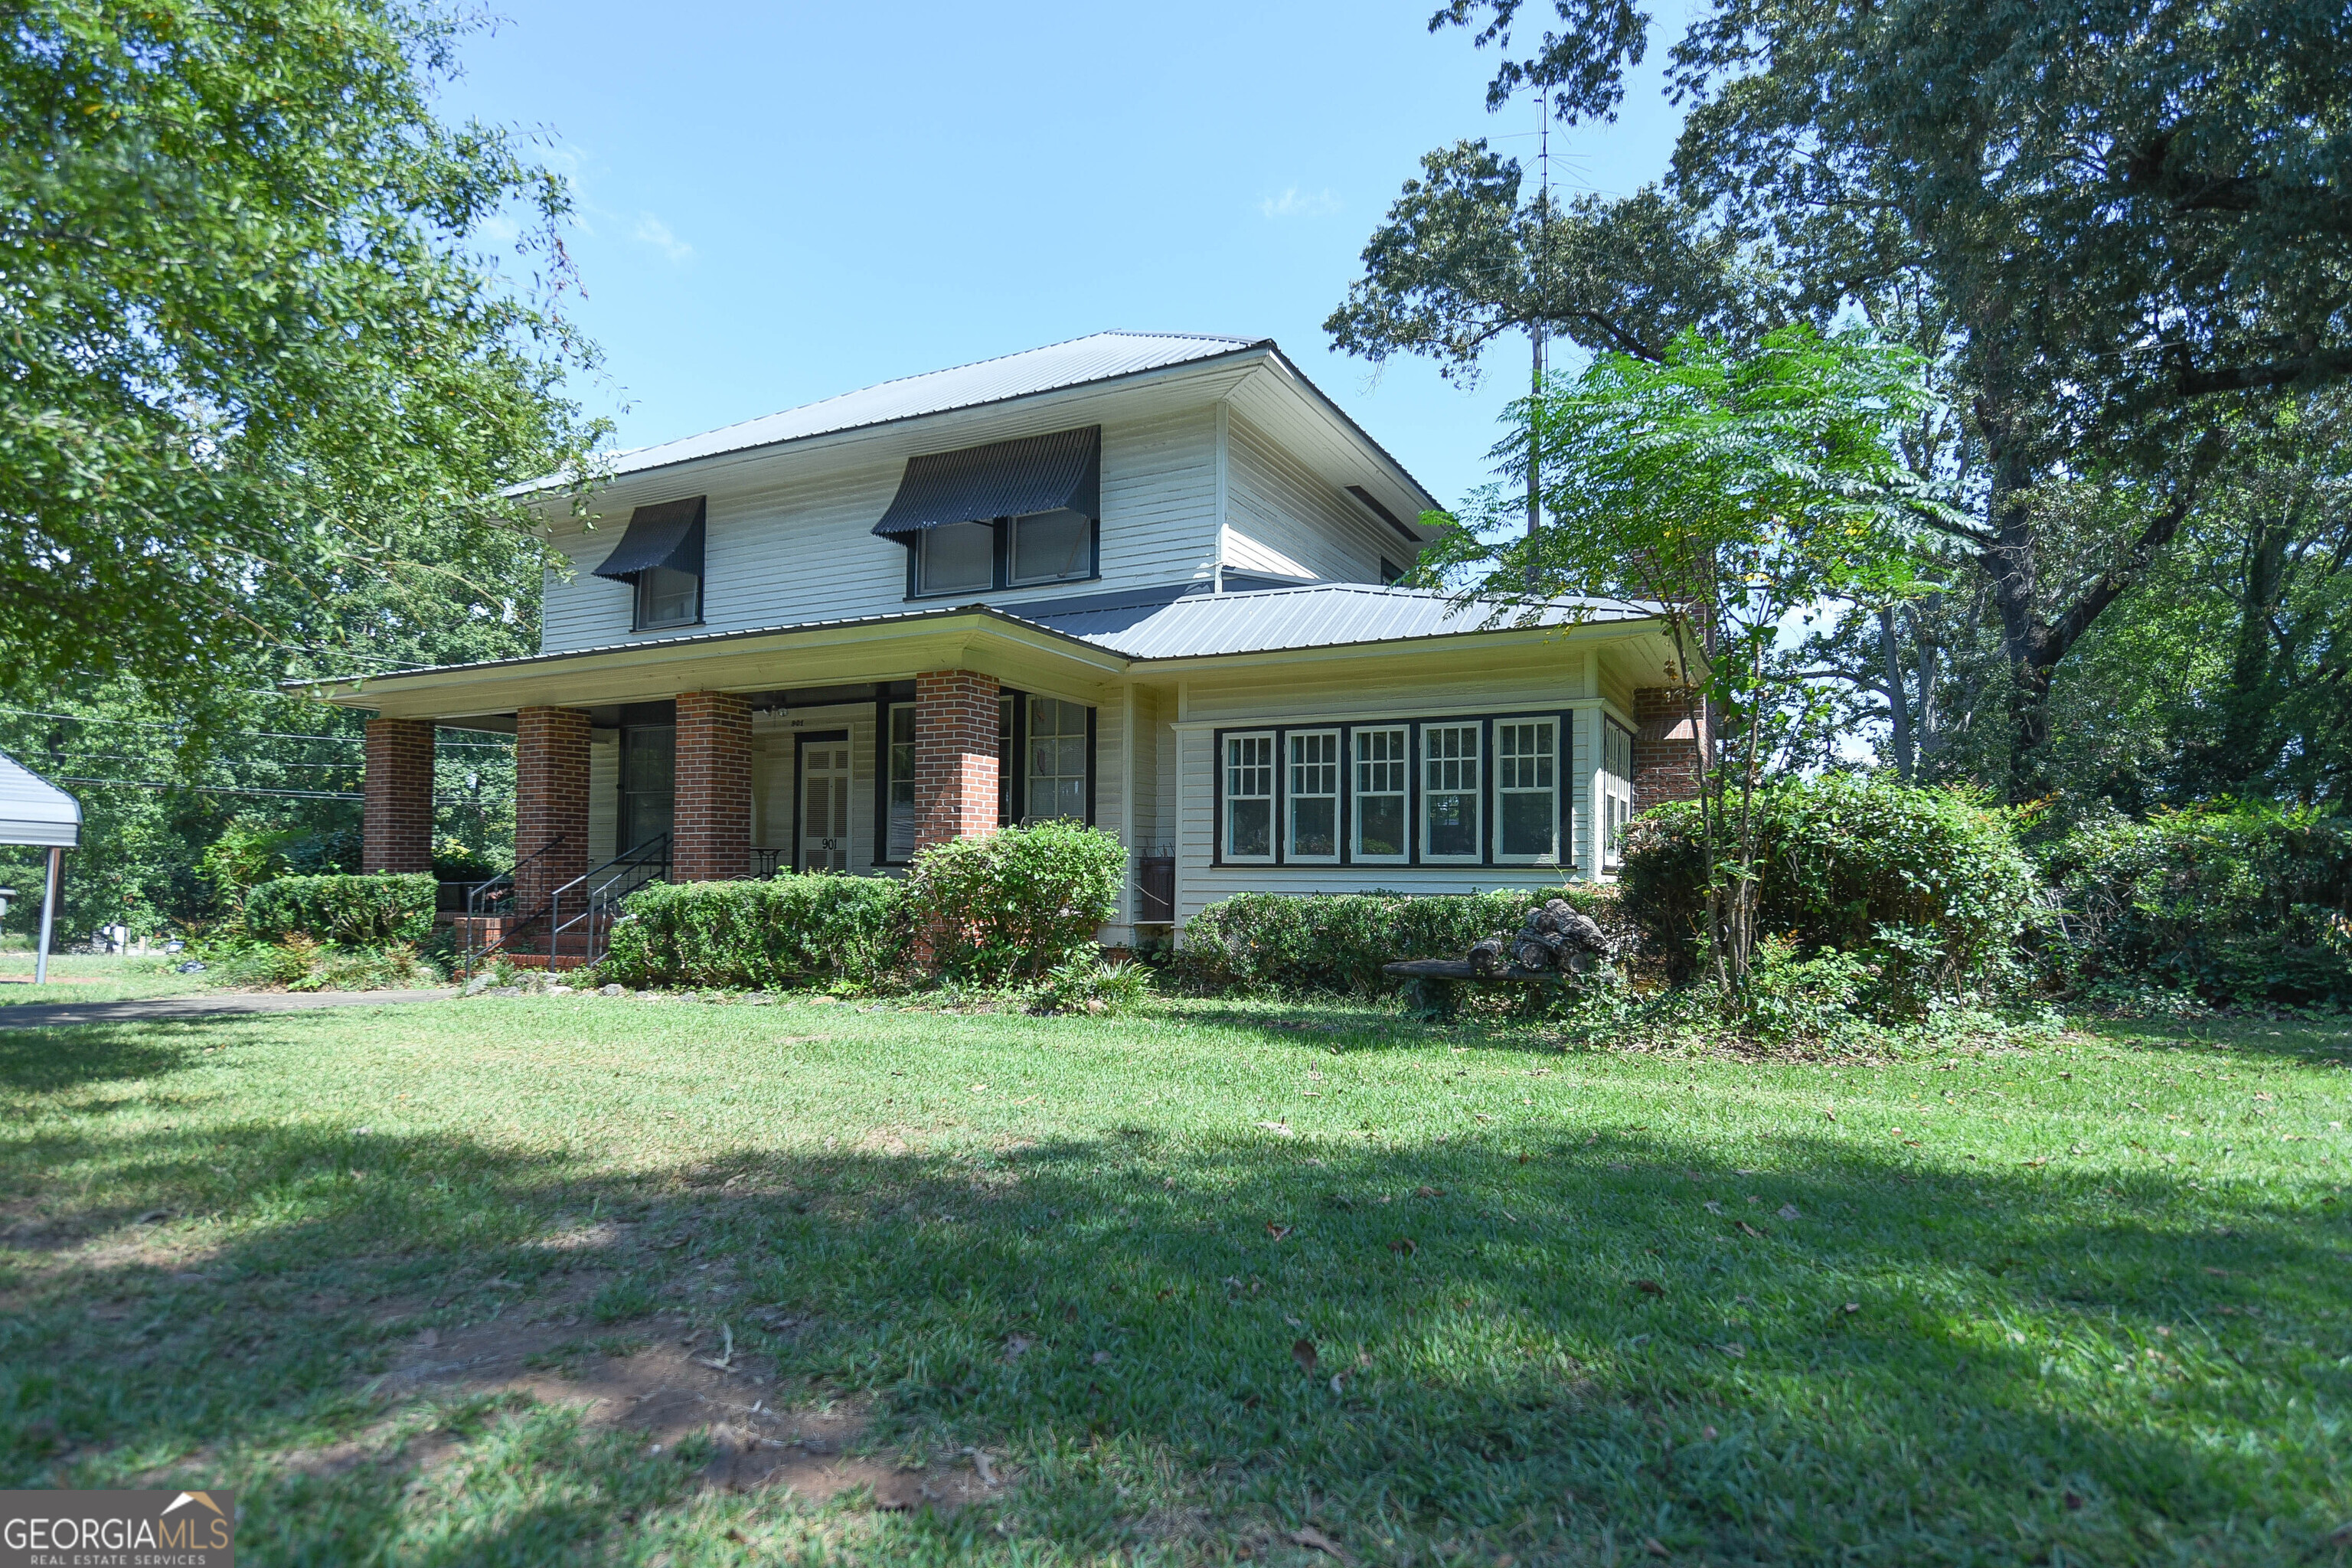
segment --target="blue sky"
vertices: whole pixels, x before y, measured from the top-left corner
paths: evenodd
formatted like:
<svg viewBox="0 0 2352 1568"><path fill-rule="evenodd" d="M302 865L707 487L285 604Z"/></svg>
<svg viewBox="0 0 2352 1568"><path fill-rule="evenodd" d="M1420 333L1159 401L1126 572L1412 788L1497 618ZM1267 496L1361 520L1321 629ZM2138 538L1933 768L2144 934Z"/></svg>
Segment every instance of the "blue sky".
<svg viewBox="0 0 2352 1568"><path fill-rule="evenodd" d="M1120 5L782 7L504 1L495 30L468 39L445 109L540 132L575 188L580 226L567 239L588 294L572 313L606 351L607 384L576 388L592 411L615 415L624 447L682 436L892 378L1117 327L1268 335L1448 503L1482 481L1497 412L1525 380L1525 340L1502 345L1480 390L1465 394L1418 361L1379 371L1330 352L1320 324L1355 277L1361 245L1425 150L1485 134L1532 167L1536 109L1526 101L1490 116L1483 98L1493 58L1461 30L1426 31L1433 0ZM1554 180L1562 191L1627 192L1663 172L1677 121L1650 76L1615 124L1554 132Z"/></svg>

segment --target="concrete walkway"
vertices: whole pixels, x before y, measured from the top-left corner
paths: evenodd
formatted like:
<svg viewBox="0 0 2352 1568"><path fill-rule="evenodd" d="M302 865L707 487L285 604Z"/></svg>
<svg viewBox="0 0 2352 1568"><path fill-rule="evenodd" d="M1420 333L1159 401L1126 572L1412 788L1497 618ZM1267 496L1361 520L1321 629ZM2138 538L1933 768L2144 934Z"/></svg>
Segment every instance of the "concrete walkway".
<svg viewBox="0 0 2352 1568"><path fill-rule="evenodd" d="M226 1016L289 1012L357 1005L373 1005L449 999L458 994L455 988L308 993L257 993L133 999L110 1002L0 1005L0 1028L38 1028L101 1024L180 1021Z"/></svg>

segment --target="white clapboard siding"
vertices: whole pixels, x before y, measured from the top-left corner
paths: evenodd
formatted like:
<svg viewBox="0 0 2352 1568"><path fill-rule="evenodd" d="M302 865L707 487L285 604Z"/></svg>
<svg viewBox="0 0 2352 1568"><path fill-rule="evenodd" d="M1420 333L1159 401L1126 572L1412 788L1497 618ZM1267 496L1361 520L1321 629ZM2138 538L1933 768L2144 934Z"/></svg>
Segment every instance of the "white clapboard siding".
<svg viewBox="0 0 2352 1568"><path fill-rule="evenodd" d="M1450 711L1559 709L1584 696L1584 656L1563 652L1556 670L1528 670L1523 663L1488 663L1465 653L1439 648L1430 651L1407 679L1399 679L1391 667L1372 674L1369 664L1348 659L1294 664L1274 668L1195 676L1188 683L1189 718L1235 723L1278 718L1306 722L1359 717L1440 716Z"/></svg>
<svg viewBox="0 0 2352 1568"><path fill-rule="evenodd" d="M872 534L912 455L1099 422L1103 428L1099 582L1041 585L985 595L1008 605L1112 588L1192 580L1213 573L1217 551L1215 411L1196 389L1192 402L1174 404L1136 394L1116 407L1008 411L986 420L964 419L950 433L899 429L808 450L788 450L672 476L634 475L600 496L594 531L559 522L554 542L575 567L568 580L549 573L542 610L542 650L555 652L680 634L677 630L633 634L631 589L592 575L619 542L633 507L698 494L707 496L704 624L691 630L704 634L904 612L936 602L908 599L906 546Z"/></svg>
<svg viewBox="0 0 2352 1568"><path fill-rule="evenodd" d="M1243 570L1351 582L1379 583L1383 557L1410 566L1412 546L1391 533L1359 503L1314 473L1248 420L1234 413L1227 418L1227 471L1226 565Z"/></svg>

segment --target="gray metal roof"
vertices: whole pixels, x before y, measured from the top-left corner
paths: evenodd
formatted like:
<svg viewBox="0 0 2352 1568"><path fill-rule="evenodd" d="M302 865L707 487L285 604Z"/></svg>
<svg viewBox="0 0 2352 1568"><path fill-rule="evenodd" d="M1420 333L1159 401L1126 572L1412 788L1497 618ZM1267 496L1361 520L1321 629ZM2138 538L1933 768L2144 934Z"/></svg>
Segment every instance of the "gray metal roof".
<svg viewBox="0 0 2352 1568"><path fill-rule="evenodd" d="M1654 611L1622 601L1558 599L1530 614L1500 604L1457 605L1447 595L1429 590L1357 584L1328 583L1217 595L1202 584L1066 601L1002 606L1003 613L1140 660L1190 658L1427 638L1528 626L1552 626L1648 618Z"/></svg>
<svg viewBox="0 0 2352 1568"><path fill-rule="evenodd" d="M77 847L82 816L77 799L43 780L5 755L0 753L0 844Z"/></svg>
<svg viewBox="0 0 2352 1568"><path fill-rule="evenodd" d="M732 452L975 406L1273 345L1270 340L1200 334L1107 331L974 363L898 379L691 437L613 454L606 458L606 471L615 477ZM545 487L550 480L517 487L517 494Z"/></svg>

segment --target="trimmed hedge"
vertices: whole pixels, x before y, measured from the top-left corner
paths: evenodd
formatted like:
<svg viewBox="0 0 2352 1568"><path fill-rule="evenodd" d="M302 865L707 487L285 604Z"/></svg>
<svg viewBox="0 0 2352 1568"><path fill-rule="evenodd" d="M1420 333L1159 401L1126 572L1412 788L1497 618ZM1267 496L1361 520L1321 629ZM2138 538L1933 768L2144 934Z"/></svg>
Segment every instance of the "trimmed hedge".
<svg viewBox="0 0 2352 1568"><path fill-rule="evenodd" d="M1259 892L1242 893L1206 908L1187 925L1184 943L1171 959L1171 970L1181 981L1202 991L1263 988L1372 995L1396 989L1399 984L1381 973L1383 963L1412 959L1464 957L1472 945L1489 935L1517 931L1531 910L1556 897L1609 926L1614 917L1610 900L1591 888L1572 886L1532 890L1502 890L1463 895L1410 896L1394 892L1291 895Z"/></svg>
<svg viewBox="0 0 2352 1568"><path fill-rule="evenodd" d="M432 935L437 891L436 879L430 875L382 873L373 875L330 875L281 878L254 885L247 894L242 921L248 935L273 942L298 935L350 948L382 947L394 942L421 943Z"/></svg>
<svg viewBox="0 0 2352 1568"><path fill-rule="evenodd" d="M2010 961L2036 897L2035 879L2007 818L1969 794L1832 775L1769 788L1758 796L1759 935L1786 938L1796 956L1830 950L1854 958L1874 972L1859 1005L1874 1014L1915 1015L1932 995L1953 994L1990 978ZM1677 984L1695 977L1704 952L1706 880L1696 803L1677 803L1652 809L1628 826L1620 885L1626 911L1642 931L1644 950Z"/></svg>
<svg viewBox="0 0 2352 1568"><path fill-rule="evenodd" d="M2064 942L2056 951L2066 979L2097 982L2147 978L2220 1002L2352 1003L2352 823L2330 808L2281 809L2244 803L2077 827L2042 854L2044 875L2059 892Z"/></svg>
<svg viewBox="0 0 2352 1568"><path fill-rule="evenodd" d="M907 889L916 927L929 945L930 965L947 976L990 986L1038 980L1074 955L1092 949L1097 929L1115 915L1128 857L1114 835L1060 820L1003 828L978 837L944 842L921 850L911 863Z"/></svg>
<svg viewBox="0 0 2352 1568"><path fill-rule="evenodd" d="M903 967L908 952L905 884L883 878L789 873L763 880L651 884L627 896L598 972L604 979L631 985L680 985L731 989L788 989L825 985L843 981L867 986L885 980Z"/></svg>

